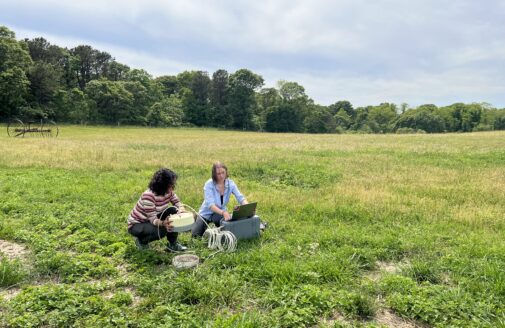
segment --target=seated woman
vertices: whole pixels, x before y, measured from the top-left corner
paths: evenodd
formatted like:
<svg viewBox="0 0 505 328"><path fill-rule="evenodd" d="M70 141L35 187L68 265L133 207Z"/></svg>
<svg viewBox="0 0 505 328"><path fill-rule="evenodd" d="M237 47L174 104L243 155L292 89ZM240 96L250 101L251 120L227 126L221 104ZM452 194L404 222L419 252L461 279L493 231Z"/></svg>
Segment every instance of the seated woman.
<svg viewBox="0 0 505 328"><path fill-rule="evenodd" d="M168 208L170 203L174 206L173 213L186 211L176 194L174 193L177 177L176 173L169 169L165 168L160 168L153 176L146 191L142 193L138 201L128 217L128 232L135 237L136 246L140 249L145 249L149 248L148 243L152 241L158 240L166 236L168 241L166 251L174 252L179 251L183 251L188 248L177 243L178 233L172 231L171 221L159 219L160 214Z"/></svg>
<svg viewBox="0 0 505 328"><path fill-rule="evenodd" d="M199 213L208 223L213 222L218 228L221 224L222 219L223 220L227 221L231 219L231 215L227 209L227 205L230 199L231 194L233 194L240 205L249 203L240 192L234 181L228 178L228 171L226 166L220 162L215 162L212 167L212 178L207 181L204 186L204 200L200 208ZM192 230L192 237L202 236L207 228L207 225L201 219L197 219L194 224Z"/></svg>

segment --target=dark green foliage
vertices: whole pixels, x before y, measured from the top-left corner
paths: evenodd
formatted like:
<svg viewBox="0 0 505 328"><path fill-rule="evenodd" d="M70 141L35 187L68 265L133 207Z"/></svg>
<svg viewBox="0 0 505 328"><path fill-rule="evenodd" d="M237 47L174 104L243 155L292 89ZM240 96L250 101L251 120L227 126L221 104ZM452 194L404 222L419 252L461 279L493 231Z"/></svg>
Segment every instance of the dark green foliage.
<svg viewBox="0 0 505 328"><path fill-rule="evenodd" d="M190 123L199 126L208 125L209 111L209 94L211 82L207 72L201 71L191 72L191 80L189 84L189 88L191 91L191 95L192 99L189 105L185 107L185 118Z"/></svg>
<svg viewBox="0 0 505 328"><path fill-rule="evenodd" d="M389 295L386 302L398 313L403 316L414 318L430 324L441 326L492 327L491 321L498 318L504 319L504 313L495 312L498 310L494 305L484 302L476 302L471 295L456 287L452 288L438 285L426 284L417 285L407 278L399 277L387 277L383 283L384 288Z"/></svg>
<svg viewBox="0 0 505 328"><path fill-rule="evenodd" d="M210 106L208 120L204 125L220 127L232 127L232 120L231 109L229 105L229 75L227 71L222 69L215 72L212 77L210 97Z"/></svg>
<svg viewBox="0 0 505 328"><path fill-rule="evenodd" d="M329 313L336 305L333 294L328 290L324 290L313 285L300 285L296 291L289 289L281 289L275 291L266 298L264 306L272 309L272 314L279 322L281 327L305 327L316 324L319 319L318 317Z"/></svg>
<svg viewBox="0 0 505 328"><path fill-rule="evenodd" d="M412 129L413 131L422 130L430 133L441 132L445 131L445 123L443 118L438 114L436 108L430 108L426 106L421 106L418 108L409 110L404 113L396 120L395 127L397 130L402 129Z"/></svg>
<svg viewBox="0 0 505 328"><path fill-rule="evenodd" d="M152 105L148 112L146 117L146 121L149 126L179 126L183 124L184 113L182 103L175 95L172 95L168 98L164 98L163 100Z"/></svg>
<svg viewBox="0 0 505 328"><path fill-rule="evenodd" d="M337 299L337 303L340 309L347 315L352 317L364 319L368 319L374 316L376 310L376 306L371 298L363 294L358 294L353 292L349 292L341 291L338 295Z"/></svg>
<svg viewBox="0 0 505 328"><path fill-rule="evenodd" d="M505 130L505 109L500 110L495 112L494 127L495 130Z"/></svg>
<svg viewBox="0 0 505 328"><path fill-rule="evenodd" d="M265 83L262 77L247 69L240 69L233 73L220 69L213 73L212 79L206 71L185 71L175 76L162 76L155 78L142 69L132 69L118 62L109 54L85 44L69 49L53 45L42 37L17 41L14 33L5 27L1 27L0 54L0 122L15 117L30 120L48 118L62 122L86 124L91 123L118 125L124 124L156 126L170 126L189 125L277 132L340 133L347 131L355 131L359 133L421 133L487 131L505 129L503 110L497 110L487 103L455 104L439 108L429 104L410 109L406 103L401 104L399 110L395 104L383 103L379 105L354 108L349 101L341 100L327 107L315 104L305 92L305 88L296 82L280 80L276 88L258 89ZM180 117L180 108L184 114Z"/></svg>
<svg viewBox="0 0 505 328"><path fill-rule="evenodd" d="M263 85L264 81L262 77L246 69L240 69L229 76L229 105L233 123L232 127L243 130L253 129L253 113L256 106L255 91L257 89Z"/></svg>
<svg viewBox="0 0 505 328"><path fill-rule="evenodd" d="M30 56L25 43L19 42L15 39L15 34L4 26L0 26L0 120L17 115L20 106L26 105L26 98L28 94L29 81L27 77L27 72L32 64Z"/></svg>
<svg viewBox="0 0 505 328"><path fill-rule="evenodd" d="M87 327L99 325L109 327L131 325L135 323L134 317L127 307L131 302L131 297L127 293L119 292L109 299L99 295L104 288L98 285L75 285L70 288L65 285L49 285L27 288L11 301L5 320L5 326L12 327L38 327L42 326L61 327Z"/></svg>
<svg viewBox="0 0 505 328"><path fill-rule="evenodd" d="M287 104L281 104L281 105L270 107L267 112L266 117L266 121L265 130L269 132L301 132L303 127L303 118L302 114L298 108Z"/></svg>
<svg viewBox="0 0 505 328"><path fill-rule="evenodd" d="M336 121L329 110L323 106L313 105L309 107L308 113L304 121L305 131L311 133L334 133L336 128Z"/></svg>

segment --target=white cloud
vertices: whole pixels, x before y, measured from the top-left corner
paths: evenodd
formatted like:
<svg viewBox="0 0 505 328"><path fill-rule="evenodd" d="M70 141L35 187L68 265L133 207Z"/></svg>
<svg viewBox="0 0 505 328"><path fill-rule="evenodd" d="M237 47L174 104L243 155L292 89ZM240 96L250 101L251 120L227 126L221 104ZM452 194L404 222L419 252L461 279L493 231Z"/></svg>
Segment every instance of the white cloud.
<svg viewBox="0 0 505 328"><path fill-rule="evenodd" d="M99 42L93 40L89 40L55 35L19 28L15 28L17 39L30 38L41 35L52 44L58 45L62 47L66 47L70 49L79 45L89 45L96 49L107 52L113 56L118 62L126 64L132 68L144 69L151 74L155 76L173 74L177 74L193 66L190 62L180 62L154 56L141 50L123 47L114 44ZM202 67L196 67L195 69L205 69Z"/></svg>
<svg viewBox="0 0 505 328"><path fill-rule="evenodd" d="M340 99L346 99L360 105L385 101L416 103L432 102L441 104L456 101L486 101L505 107L505 2L498 0L479 2L468 0L415 0L411 1L389 0L368 1L362 0L280 0L260 2L213 0L125 0L64 2L55 0L4 0L0 5L0 18L20 36L43 36L57 44L70 47L84 42L112 54L119 61L133 67L142 67L154 75L173 74L189 69L214 70L221 67L230 70L246 67L262 75L272 84L281 79L296 81L305 86L308 94L317 102L328 104Z"/></svg>
<svg viewBox="0 0 505 328"><path fill-rule="evenodd" d="M389 102L399 104L405 102L414 107L422 104L433 103L440 106L448 105L457 102L489 102L493 105L493 101L505 93L505 86L499 77L479 76L473 72L466 70L453 70L441 73L413 72L407 76L392 79L363 76L312 75L294 74L286 76L286 80L295 81L304 86L307 94L321 104L328 105L340 100L348 100L355 106L377 105L383 102ZM270 71L265 76L267 86L275 86L276 78L281 72Z"/></svg>

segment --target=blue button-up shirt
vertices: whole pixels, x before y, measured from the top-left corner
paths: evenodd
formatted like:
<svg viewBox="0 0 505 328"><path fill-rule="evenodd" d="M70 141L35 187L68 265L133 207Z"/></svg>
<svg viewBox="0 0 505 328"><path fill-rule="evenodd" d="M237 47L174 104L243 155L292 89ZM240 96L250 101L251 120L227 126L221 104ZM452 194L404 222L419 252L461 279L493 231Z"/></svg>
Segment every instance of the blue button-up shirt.
<svg viewBox="0 0 505 328"><path fill-rule="evenodd" d="M220 192L217 185L211 178L204 184L204 200L199 210L199 214L206 219L209 219L214 212L209 208L213 205L215 205L222 210L227 210L226 207L230 199L231 194L233 194L237 200L240 205L245 198L241 193L236 185L233 180L229 179L225 179L225 185L223 199L223 204L221 204Z"/></svg>

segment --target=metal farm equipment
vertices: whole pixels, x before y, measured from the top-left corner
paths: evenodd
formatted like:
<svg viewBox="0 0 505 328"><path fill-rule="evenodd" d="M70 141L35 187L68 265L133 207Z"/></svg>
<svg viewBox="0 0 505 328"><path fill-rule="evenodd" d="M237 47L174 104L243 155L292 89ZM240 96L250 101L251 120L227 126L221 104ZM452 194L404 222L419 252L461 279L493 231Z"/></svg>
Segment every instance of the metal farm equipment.
<svg viewBox="0 0 505 328"><path fill-rule="evenodd" d="M23 137L27 134L31 134L38 135L44 137L57 137L59 133L59 129L54 121L48 121L40 120L40 122L30 121L25 124L19 119L14 119L9 122L7 128L7 132L10 137Z"/></svg>

